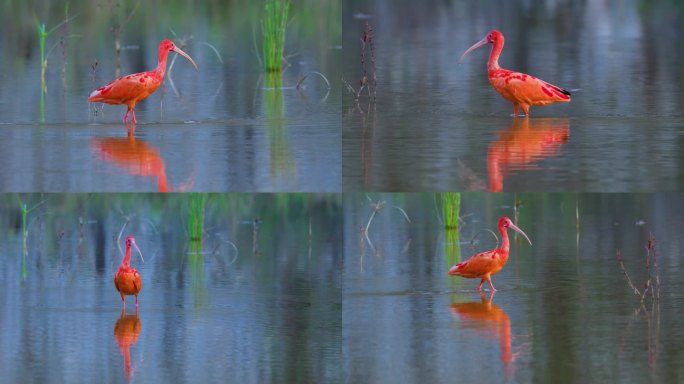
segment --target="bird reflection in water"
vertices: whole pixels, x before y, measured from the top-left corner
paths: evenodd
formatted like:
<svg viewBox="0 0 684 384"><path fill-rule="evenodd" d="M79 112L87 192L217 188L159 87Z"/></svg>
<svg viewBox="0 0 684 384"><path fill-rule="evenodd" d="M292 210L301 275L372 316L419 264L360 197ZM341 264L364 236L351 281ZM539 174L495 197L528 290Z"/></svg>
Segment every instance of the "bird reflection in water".
<svg viewBox="0 0 684 384"><path fill-rule="evenodd" d="M463 303L451 303L450 308L451 312L454 317L462 322L462 327L483 338L497 340L500 342L501 354L500 359L504 366L504 372L507 377L511 377L513 370L512 363L514 359L511 346L511 328L509 316L501 307L492 302L495 293L493 292L488 298L484 293L480 293L480 301L467 302Z"/></svg>
<svg viewBox="0 0 684 384"><path fill-rule="evenodd" d="M134 134L135 130L135 124L127 124L128 134L126 138L121 137L109 138L96 138L91 141L91 149L101 157L105 162L112 163L132 175L150 177L155 177L157 180L157 192L169 192L171 189L168 184L165 165L163 158L161 157L159 149L149 144L141 139L137 139ZM191 188L194 183L194 175L191 175L188 181L182 184L176 189L181 192L185 191Z"/></svg>
<svg viewBox="0 0 684 384"><path fill-rule="evenodd" d="M123 357L124 367L124 373L127 380L132 379L134 373L131 364L130 347L136 344L141 330L141 322L137 309L135 314L126 314L125 309L122 309L120 316L114 327L114 335L117 345L120 350Z"/></svg>
<svg viewBox="0 0 684 384"><path fill-rule="evenodd" d="M544 118L538 119L526 119L514 118L512 126L501 132L499 140L492 143L489 148L487 158L487 165L489 177L489 190L493 192L503 191L504 174L512 171L530 169L534 167L535 163L547 157L558 155L563 144L567 142L569 137L569 121L565 119Z"/></svg>

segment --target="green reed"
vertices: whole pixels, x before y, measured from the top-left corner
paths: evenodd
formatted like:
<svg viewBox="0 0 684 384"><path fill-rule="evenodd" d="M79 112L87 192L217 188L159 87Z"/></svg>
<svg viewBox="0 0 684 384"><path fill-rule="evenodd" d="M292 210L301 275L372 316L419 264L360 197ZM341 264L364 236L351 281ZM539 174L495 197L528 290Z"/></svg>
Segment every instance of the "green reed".
<svg viewBox="0 0 684 384"><path fill-rule="evenodd" d="M441 194L442 196L442 205L443 209L444 225L446 229L454 229L458 230L458 225L460 205L460 193L456 192L446 192Z"/></svg>
<svg viewBox="0 0 684 384"><path fill-rule="evenodd" d="M46 93L46 88L45 73L47 68L48 62L47 60L51 51L60 43L55 43L46 54L45 50L46 38L60 27L76 17L77 15L69 17L68 13L69 6L68 2L65 6L65 19L54 27L47 31L44 23L40 23L35 14L33 15L38 34L39 42L41 70L41 90ZM71 38L76 36L67 36Z"/></svg>
<svg viewBox="0 0 684 384"><path fill-rule="evenodd" d="M291 0L266 0L264 8L264 16L261 23L263 40L263 55L265 70L268 72L275 72L280 71L282 67L285 38L285 33Z"/></svg>
<svg viewBox="0 0 684 384"><path fill-rule="evenodd" d="M25 280L27 276L28 237L28 225L29 213L45 202L44 200L30 208L28 208L28 205L20 200L19 203L21 213L22 223L22 235L23 239L21 272L20 273L21 280Z"/></svg>
<svg viewBox="0 0 684 384"><path fill-rule="evenodd" d="M205 193L192 193L190 197L189 206L189 212L188 233L191 241L196 242L202 240L203 232L204 216L208 195Z"/></svg>
<svg viewBox="0 0 684 384"><path fill-rule="evenodd" d="M459 222L460 203L461 199L460 193L452 192L441 193L443 219L445 235L444 242L446 258L446 267L449 268L461 261ZM458 279L450 279L450 284L455 287L461 283Z"/></svg>
<svg viewBox="0 0 684 384"><path fill-rule="evenodd" d="M47 37L59 28L77 16L76 15L68 17L69 5L68 1L65 5L65 19L47 32L45 24L40 22L35 14L33 16L35 24L37 29L39 42L41 73L41 86L40 109L40 123L45 122L44 113L44 95L47 91L45 76L48 64L48 58L51 52L60 42L55 43L46 53L45 46ZM74 35L75 36L66 36L66 38L71 37L78 37Z"/></svg>

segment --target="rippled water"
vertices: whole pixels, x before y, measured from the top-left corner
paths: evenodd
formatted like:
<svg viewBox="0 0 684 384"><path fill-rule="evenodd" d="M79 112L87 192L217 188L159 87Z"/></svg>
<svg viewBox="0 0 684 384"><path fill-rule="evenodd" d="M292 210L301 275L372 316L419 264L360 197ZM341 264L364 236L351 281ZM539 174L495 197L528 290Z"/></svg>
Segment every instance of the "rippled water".
<svg viewBox="0 0 684 384"><path fill-rule="evenodd" d="M682 242L677 230L678 210L684 208L684 194L580 194L462 194L460 236L442 229L433 194L371 194L372 200L386 202L370 224L368 241L358 231L367 225L372 212L365 194L345 194L345 263L343 297L344 370L347 382L501 382L555 381L560 377L569 382L622 381L669 381L684 374L676 352L684 340L682 322ZM510 258L504 269L492 278L498 292L480 295L475 290L479 281L446 275L450 266L477 252L494 248L497 244L487 229L496 230L496 222L503 214L515 219L514 202L519 206L516 224L530 236L533 246L512 237ZM639 290L646 280L645 248L651 232L655 239L661 299L654 305L648 293L644 308L629 287L617 261L616 250L620 249L626 270ZM403 209L411 220L410 224L396 207Z"/></svg>
<svg viewBox="0 0 684 384"><path fill-rule="evenodd" d="M261 120L247 120L206 123L137 124L134 135L128 135L126 127L122 124L56 125L0 125L0 155L5 165L0 170L0 191L88 191L97 192L120 191L134 192L209 191L292 191L333 192L341 189L341 171L339 167L339 151L330 150L340 146L339 125L328 123L314 123L294 118L289 124L270 128Z"/></svg>
<svg viewBox="0 0 684 384"><path fill-rule="evenodd" d="M341 376L341 282L337 267L341 237L338 196L212 195L206 200L205 234L201 243L189 241L186 228L191 197L187 194L168 197L157 195L5 195L1 195L3 259L0 270L3 304L0 308L0 338L4 346L0 358L4 379L13 382L39 381L170 382L220 381L257 382L334 382ZM121 313L121 300L112 281L122 257L115 240L121 230L124 235L134 235L146 262L134 257L132 264L142 276L143 285L137 317L133 296L127 297L127 313ZM16 201L26 201L29 208L45 201L28 214L28 233L25 246Z"/></svg>
<svg viewBox="0 0 684 384"><path fill-rule="evenodd" d="M297 18L288 27L285 51L288 63L282 73L266 74L260 63L262 3L202 4L195 6L170 2L167 10L156 11L157 6L130 7L126 4L72 3L69 9L76 17L47 37L48 65L45 74L46 92L41 92L40 56L34 29L31 12L10 7L2 17L2 33L14 39L0 39L0 66L14 70L0 74L3 91L0 95L0 155L7 166L2 168L2 191L17 192L165 191L287 191L327 192L341 190L340 92L338 82L327 83L316 71L331 80L338 79L341 23L338 4L331 2L311 4L306 2L292 6ZM157 50L161 39L171 38L199 64L198 72L183 58L170 53L165 82L156 92L136 105L135 145L112 144L116 139L125 137L130 130L122 123L126 107L87 103L90 92L122 75L151 70L157 65ZM36 15L49 29L63 19L64 10L47 7ZM115 29L131 11L130 22L118 38L123 48L117 56ZM102 140L109 141L107 156L102 154ZM15 22L25 16L25 24ZM165 173L166 183L152 179L162 179Z"/></svg>
<svg viewBox="0 0 684 384"><path fill-rule="evenodd" d="M623 2L619 5L596 1L578 3L546 2L544 6L523 2L439 2L418 3L381 1L350 1L344 3L344 78L356 88L362 74L360 38L366 21L372 28L378 101L371 103L363 96L357 105L350 93L343 94L343 183L345 190L402 191L448 190L563 191L680 191L684 185L681 169L684 93L674 85L682 82L681 51L673 52L671 43L684 37L681 7L675 4ZM506 41L499 63L504 68L525 72L572 91L572 102L544 107L532 107L529 127L512 119L512 105L495 92L488 82L486 67L490 45L472 52L461 66L457 64L461 54L493 28L504 33ZM507 147L508 157L498 156L498 170L488 169L492 151ZM367 62L367 74L372 77L372 66Z"/></svg>

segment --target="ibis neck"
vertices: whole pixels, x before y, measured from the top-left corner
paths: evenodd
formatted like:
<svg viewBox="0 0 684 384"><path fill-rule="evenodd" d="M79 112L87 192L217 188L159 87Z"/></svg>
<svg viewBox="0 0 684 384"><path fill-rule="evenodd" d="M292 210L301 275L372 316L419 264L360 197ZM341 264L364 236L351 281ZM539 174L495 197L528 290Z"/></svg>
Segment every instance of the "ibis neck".
<svg viewBox="0 0 684 384"><path fill-rule="evenodd" d="M493 44L488 62L488 70L495 70L500 69L498 62L499 57L502 51L504 44L503 37L495 42Z"/></svg>
<svg viewBox="0 0 684 384"><path fill-rule="evenodd" d="M155 71L159 74L160 78L164 78L166 68L167 60L169 54L169 50L161 50L159 51L158 60L158 65Z"/></svg>
<svg viewBox="0 0 684 384"><path fill-rule="evenodd" d="M127 246L126 251L124 258L122 262L122 265L128 266L130 265L131 253L131 246Z"/></svg>
<svg viewBox="0 0 684 384"><path fill-rule="evenodd" d="M500 248L508 252L509 248L509 238L508 236L506 227L500 225L499 230L502 237L502 243Z"/></svg>

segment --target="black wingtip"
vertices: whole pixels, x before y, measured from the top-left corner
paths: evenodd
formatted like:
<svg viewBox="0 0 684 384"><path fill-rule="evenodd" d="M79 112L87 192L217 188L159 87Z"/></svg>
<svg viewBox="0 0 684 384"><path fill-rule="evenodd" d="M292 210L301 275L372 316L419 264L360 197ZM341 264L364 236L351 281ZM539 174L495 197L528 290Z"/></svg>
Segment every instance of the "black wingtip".
<svg viewBox="0 0 684 384"><path fill-rule="evenodd" d="M566 95L570 96L571 94L570 92L562 88L556 86L552 86L554 89Z"/></svg>

